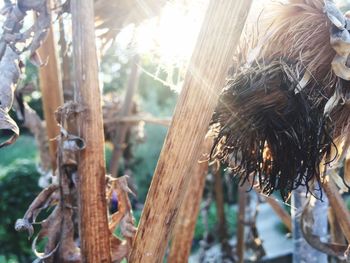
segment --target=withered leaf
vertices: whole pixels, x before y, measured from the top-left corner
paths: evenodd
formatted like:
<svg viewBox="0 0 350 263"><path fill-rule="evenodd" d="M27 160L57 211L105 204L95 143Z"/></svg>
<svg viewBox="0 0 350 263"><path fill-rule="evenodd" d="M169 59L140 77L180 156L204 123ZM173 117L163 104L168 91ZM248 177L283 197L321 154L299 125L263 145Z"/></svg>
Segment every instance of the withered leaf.
<svg viewBox="0 0 350 263"><path fill-rule="evenodd" d="M345 253L347 249L346 245L331 243L321 241L321 238L313 233L314 224L315 220L313 214L314 205L312 201L316 200L311 196L305 206L301 216L301 225L302 233L305 239L309 244L309 245L322 252L331 256L337 257L338 259L345 260Z"/></svg>
<svg viewBox="0 0 350 263"><path fill-rule="evenodd" d="M3 130L10 131L12 134L10 138L2 142L0 142L0 148L11 144L15 142L19 135L19 129L17 125L14 120L10 117L6 111L1 108L0 109L0 130Z"/></svg>
<svg viewBox="0 0 350 263"><path fill-rule="evenodd" d="M50 186L44 189L35 199L30 206L22 219L18 219L16 222L15 227L16 231L26 231L26 229L29 233L29 237L31 237L34 231L32 225L36 220L36 218L43 209L45 209L51 205L52 205L52 203L56 202L57 196L55 196L56 191L58 190L58 186L56 185L50 185Z"/></svg>
<svg viewBox="0 0 350 263"><path fill-rule="evenodd" d="M13 93L15 88L15 84L17 83L19 76L20 72L17 61L18 61L18 55L9 47L7 47L4 55L1 60L0 65L0 106L4 111L8 112L12 106L13 100Z"/></svg>

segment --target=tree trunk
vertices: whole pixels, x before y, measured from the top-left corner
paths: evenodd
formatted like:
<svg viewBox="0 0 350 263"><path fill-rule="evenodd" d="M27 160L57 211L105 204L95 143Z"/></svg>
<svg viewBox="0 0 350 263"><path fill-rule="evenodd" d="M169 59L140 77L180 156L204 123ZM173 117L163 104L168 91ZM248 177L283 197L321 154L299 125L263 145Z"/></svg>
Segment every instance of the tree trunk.
<svg viewBox="0 0 350 263"><path fill-rule="evenodd" d="M304 238L302 233L300 220L305 204L310 197L306 197L306 191L305 187L298 187L292 194L292 207L296 208L292 210L292 230L294 248L293 253L293 262L298 263L327 263L327 255L315 249L308 244ZM327 222L328 200L324 196L323 201L317 200L313 211L313 216L315 220L313 228L313 233L318 236L323 237L327 236Z"/></svg>
<svg viewBox="0 0 350 263"><path fill-rule="evenodd" d="M103 125L98 73L97 57L96 52L94 26L94 0L75 0L71 2L73 45L73 57L75 88L75 92L74 96L75 100L82 108L82 112L77 114L78 133L81 138L85 140L86 148L80 154L79 159L78 172L79 176L78 181L79 222L82 260L82 262L91 263L104 262L108 263L111 262L109 232L108 226L106 200L105 187L105 173L104 140Z"/></svg>
<svg viewBox="0 0 350 263"><path fill-rule="evenodd" d="M40 87L42 94L42 100L43 106L44 116L46 123L47 134L49 141L49 148L51 159L51 164L54 171L56 168L56 163L57 141L52 139L59 135L60 131L55 118L54 114L57 108L63 104L63 98L61 82L61 78L60 69L58 65L57 59L56 48L54 38L52 31L52 24L51 27L46 39L46 40L38 50L40 56L43 60L47 60L47 64L39 69L39 73Z"/></svg>
<svg viewBox="0 0 350 263"><path fill-rule="evenodd" d="M252 1L243 0L237 1L223 1L211 0L202 28L176 108L174 116L162 150L141 217L140 225L135 238L133 249L130 256L130 262L162 262L170 235L186 189L190 180L189 174L198 157L198 150L202 143L211 117L217 102L217 96L224 85L227 72L242 30Z"/></svg>

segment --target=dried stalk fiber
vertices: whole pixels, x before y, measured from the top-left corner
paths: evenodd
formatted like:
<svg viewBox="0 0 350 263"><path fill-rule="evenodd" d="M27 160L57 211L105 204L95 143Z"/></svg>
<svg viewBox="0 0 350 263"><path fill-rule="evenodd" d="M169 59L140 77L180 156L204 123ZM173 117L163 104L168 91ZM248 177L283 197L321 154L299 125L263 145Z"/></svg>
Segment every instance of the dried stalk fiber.
<svg viewBox="0 0 350 263"><path fill-rule="evenodd" d="M246 0L232 1L221 1L211 0L191 61L186 79L176 107L175 114L162 150L147 198L130 257L130 262L162 262L167 244L180 206L183 200L183 192L187 187L190 180L189 173L198 156L201 144L207 131L208 124L216 103L215 98L219 89L224 83L229 62L227 58L232 57L237 42L242 30L251 2Z"/></svg>
<svg viewBox="0 0 350 263"><path fill-rule="evenodd" d="M79 154L78 173L79 180L78 193L80 244L82 261L90 263L99 262L111 263L110 242L107 216L106 214L105 185L105 169L103 125L98 73L97 58L95 40L94 11L94 0L76 0L71 2L73 43L73 60L75 85L75 92L74 96L75 100L84 110L76 116L78 134L86 143L86 149Z"/></svg>

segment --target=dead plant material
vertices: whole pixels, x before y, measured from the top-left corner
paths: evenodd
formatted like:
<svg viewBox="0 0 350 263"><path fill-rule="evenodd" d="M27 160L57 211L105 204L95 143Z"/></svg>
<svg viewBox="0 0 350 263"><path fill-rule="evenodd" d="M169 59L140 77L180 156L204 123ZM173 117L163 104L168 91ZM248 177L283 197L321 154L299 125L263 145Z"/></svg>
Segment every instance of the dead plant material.
<svg viewBox="0 0 350 263"><path fill-rule="evenodd" d="M50 14L46 0L38 0L34 1L30 0L19 0L14 4L10 1L6 2L5 6L0 12L7 17L3 25L3 33L0 39L0 69L1 73L0 80L0 130L9 130L13 135L7 140L1 143L0 142L0 147L8 145L15 141L19 134L19 130L16 123L11 119L8 113L12 106L15 88L19 78L20 70L20 62L19 55L23 52L29 50L31 62L37 65L41 63L36 51L46 36L47 30L50 24ZM38 17L38 19L30 29L24 32L20 32L23 27L23 20L28 11L33 11ZM24 43L28 40L30 40L28 45L26 45L21 51L15 46L19 43Z"/></svg>
<svg viewBox="0 0 350 263"><path fill-rule="evenodd" d="M128 185L128 180L127 176L117 178L107 177L107 192L106 192L108 201L112 201L117 202L118 211L111 215L109 224L109 228L111 232L111 240L112 262L121 262L123 259L128 258L129 254L131 251L132 244L136 231L135 222L134 218L132 214L132 210L128 195L129 193L133 194ZM120 227L121 233L124 238L124 240L113 234L118 226Z"/></svg>
<svg viewBox="0 0 350 263"><path fill-rule="evenodd" d="M337 156L329 154L334 139L345 140L350 125L348 101L350 83L334 69L336 55L348 57L350 44L350 35L347 26L350 22L336 7L331 1L317 0L291 0L286 3L277 3L262 14L259 21L263 26L256 28L251 37L243 40L235 58L226 87L222 91L217 107L212 119L211 128L216 137L211 157L228 165L234 175L238 175L242 184L248 180L253 186L257 181L265 194L269 194L278 189L285 200L291 191L304 184L313 195L319 189L309 188L309 182L316 180L320 186L320 166L322 159L326 156L327 163L333 161Z"/></svg>
<svg viewBox="0 0 350 263"><path fill-rule="evenodd" d="M20 71L19 64L19 56L9 47L5 47L4 53L1 59L0 64L0 72L1 70L0 80L0 130L6 130L12 133L11 137L7 140L0 143L0 147L2 147L11 144L16 140L19 135L19 129L16 123L11 118L8 113L12 106L15 86L19 78ZM0 49L2 43L0 39Z"/></svg>
<svg viewBox="0 0 350 263"><path fill-rule="evenodd" d="M8 112L7 112L1 108L0 109L0 130L4 131L8 131L12 133L12 134L10 138L0 143L0 148L11 144L14 143L19 135L19 129L17 125L13 119L8 115Z"/></svg>
<svg viewBox="0 0 350 263"><path fill-rule="evenodd" d="M38 114L25 102L23 97L25 93L31 93L33 86L29 84L21 88L17 88L15 92L15 97L13 107L15 109L18 121L21 121L23 126L29 129L29 130L34 136L37 148L38 148L39 152L40 159L38 169L37 169L41 176L39 180L39 185L44 188L48 186L52 175L51 160L49 151L48 138L46 131L46 125L45 121L42 121Z"/></svg>
<svg viewBox="0 0 350 263"><path fill-rule="evenodd" d="M18 231L28 231L29 237L30 237L34 234L34 230L32 224L36 223L36 219L40 212L45 209L57 202L58 200L57 191L58 193L58 186L56 185L50 185L50 186L44 189L36 198L32 203L25 214L23 218L16 221L15 228Z"/></svg>
<svg viewBox="0 0 350 263"><path fill-rule="evenodd" d="M308 202L306 202L304 209L301 216L301 228L303 235L305 239L309 244L309 245L318 250L326 254L337 258L341 260L348 260L345 262L349 262L347 255L348 247L347 245L331 243L321 241L321 238L313 233L313 229L314 221L313 210L314 206L311 201L316 199L310 195Z"/></svg>
<svg viewBox="0 0 350 263"><path fill-rule="evenodd" d="M57 138L58 142L58 185L51 185L38 196L29 208L23 219L17 220L16 227L17 230L28 230L31 235L33 231L32 223L33 224L38 213L42 210L50 206L55 206L52 212L47 219L41 222L41 229L33 241L32 248L38 260L43 260L47 263L54 262L72 262L76 263L81 262L80 255L80 251L78 247L76 237L78 236L74 228L76 214L76 189L77 153L86 147L84 141L76 136L70 134L61 126L66 123L66 118L72 114L77 114L80 108L75 105L67 104L59 109L57 113L57 119L61 128L61 135ZM47 239L44 252L39 252L36 250L37 242Z"/></svg>
<svg viewBox="0 0 350 263"><path fill-rule="evenodd" d="M78 114L84 110L79 104L70 102L65 104L57 110L56 115L57 120L61 128L61 135L57 138L58 142L58 185L51 185L40 193L36 199L35 199L22 219L17 220L15 227L17 231L28 231L30 238L34 233L33 224L41 224L41 229L33 241L32 248L38 260L41 260L47 263L58 262L81 263L81 257L79 245L79 236L76 230L77 208L77 167L78 163L77 158L77 153L85 148L85 142L79 137L68 133L63 127L68 123L70 118ZM109 226L112 238L111 239L112 256L113 262L119 262L123 259L128 257L136 230L130 202L128 197L128 193L132 193L127 184L127 176L115 179L109 178L106 183L107 191L107 197L110 201L116 196L116 201L118 205L118 211L111 216ZM50 207L54 207L52 212L47 219L40 223L35 222L36 218L41 211ZM38 252L36 248L38 242L47 239L44 252ZM119 225L123 239L113 234Z"/></svg>
<svg viewBox="0 0 350 263"><path fill-rule="evenodd" d="M257 179L264 194L271 194L275 189L279 190L283 198L287 198L290 192L300 185L306 185L315 178L320 181L319 165L324 154L328 152L332 143L331 136L331 131L328 126L329 120L314 105L303 91L296 93L299 83L291 67L284 62L273 62L265 66L257 64L248 68L244 69L231 80L221 94L218 105L212 119L212 130L218 129L211 156L230 165L233 173L239 175L242 185L247 180L253 185Z"/></svg>

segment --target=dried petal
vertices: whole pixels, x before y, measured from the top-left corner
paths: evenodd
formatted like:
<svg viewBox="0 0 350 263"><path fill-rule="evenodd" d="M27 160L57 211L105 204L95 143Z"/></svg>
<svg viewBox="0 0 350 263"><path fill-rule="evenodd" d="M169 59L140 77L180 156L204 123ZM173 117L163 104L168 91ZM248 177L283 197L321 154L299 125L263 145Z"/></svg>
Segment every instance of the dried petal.
<svg viewBox="0 0 350 263"><path fill-rule="evenodd" d="M347 61L347 57L336 55L334 58L333 62L332 60L332 69L335 74L339 77L345 80L350 81L350 68L346 66Z"/></svg>
<svg viewBox="0 0 350 263"><path fill-rule="evenodd" d="M344 29L346 24L345 19L343 15L337 7L334 2L326 0L325 2L324 11L327 15L330 20L336 27L340 29Z"/></svg>

